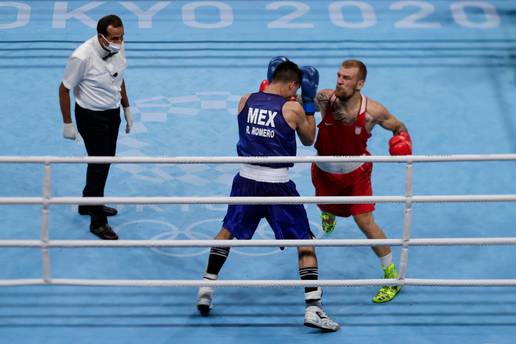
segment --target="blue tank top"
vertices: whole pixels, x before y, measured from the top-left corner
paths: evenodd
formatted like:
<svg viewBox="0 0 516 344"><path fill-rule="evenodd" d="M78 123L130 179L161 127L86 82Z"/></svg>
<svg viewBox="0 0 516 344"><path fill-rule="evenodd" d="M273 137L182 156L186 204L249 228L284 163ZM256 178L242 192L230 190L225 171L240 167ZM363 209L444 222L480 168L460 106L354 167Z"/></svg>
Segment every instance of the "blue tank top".
<svg viewBox="0 0 516 344"><path fill-rule="evenodd" d="M260 92L251 94L242 110L238 115L239 135L239 140L237 144L237 152L239 156L296 156L296 143L295 130L291 128L283 117L282 108L284 104L287 100L279 95ZM257 164L273 168L293 167L293 163L284 163L282 164Z"/></svg>

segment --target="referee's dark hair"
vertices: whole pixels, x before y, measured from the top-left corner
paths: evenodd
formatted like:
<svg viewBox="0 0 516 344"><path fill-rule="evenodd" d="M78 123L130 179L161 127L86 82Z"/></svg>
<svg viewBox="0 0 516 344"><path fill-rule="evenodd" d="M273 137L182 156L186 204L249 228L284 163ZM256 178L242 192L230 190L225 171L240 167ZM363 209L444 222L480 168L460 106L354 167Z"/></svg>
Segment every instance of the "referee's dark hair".
<svg viewBox="0 0 516 344"><path fill-rule="evenodd" d="M122 27L123 25L122 21L120 17L116 15L108 15L99 19L99 20L97 24L97 33L106 36L108 35L107 29L110 25L114 27Z"/></svg>
<svg viewBox="0 0 516 344"><path fill-rule="evenodd" d="M283 62L278 65L273 73L272 77L272 81L287 82L297 82L300 86L302 77L302 73L297 64L293 62L288 60Z"/></svg>

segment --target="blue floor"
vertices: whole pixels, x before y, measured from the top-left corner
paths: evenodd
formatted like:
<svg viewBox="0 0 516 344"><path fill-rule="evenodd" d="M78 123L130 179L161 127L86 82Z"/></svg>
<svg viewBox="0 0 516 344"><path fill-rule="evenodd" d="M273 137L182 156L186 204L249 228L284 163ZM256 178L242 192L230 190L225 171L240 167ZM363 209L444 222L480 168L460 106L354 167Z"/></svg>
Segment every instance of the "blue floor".
<svg viewBox="0 0 516 344"><path fill-rule="evenodd" d="M364 93L384 104L409 127L416 154L427 155L512 153L516 151L515 87L516 79L516 5L510 1L354 1L285 1L127 2L44 1L0 2L0 155L37 155L84 156L84 145L63 139L57 92L67 58L76 46L94 34L97 17L114 12L124 19L129 67L125 79L135 118L133 133L120 133L117 153L121 156L234 156L237 133L235 108L241 95L257 89L271 57L285 55L301 65L315 65L321 73L320 88L333 88L339 64L345 58L360 58L368 65L369 73ZM323 334L303 326L303 293L301 289L222 288L216 292L213 314L207 318L197 316L194 288L32 287L5 287L0 289L0 343L97 343L274 343L278 342L351 343L512 343L516 334L516 297L512 288L407 287L389 304L375 305L370 302L376 287L326 288L324 298L327 312L343 326L338 333ZM208 249L89 248L50 250L53 278L127 279L200 279L205 267ZM106 190L107 196L227 196L236 165L113 165ZM122 239L210 239L217 233L226 209L224 205L119 205L120 215L109 220ZM412 237L515 237L514 203L436 204L415 204ZM409 278L516 278L514 246L453 247L411 247L408 272ZM414 193L418 195L469 194L515 194L516 162L418 163L414 169ZM295 249L234 248L221 274L221 279L298 279ZM321 279L381 278L378 261L369 248L319 248L318 253ZM0 239L40 239L41 210L38 206L0 206ZM41 165L1 164L0 169L0 196L41 196L43 170ZM6 248L0 251L0 279L41 278L41 253L38 249ZM87 218L78 216L73 206L52 206L50 210L50 239L92 239ZM52 176L53 196L79 196L84 183L85 165L55 165ZM372 182L376 195L401 195L404 191L404 165L376 163ZM397 204L378 204L374 217L390 238L401 238L403 228L403 207ZM307 164L297 164L290 173L302 196L314 195ZM387 155L389 133L377 127L369 144L373 155ZM364 238L350 219L340 219L332 238ZM323 238L315 205L306 206L314 233ZM263 223L255 238L272 238L267 225ZM298 155L314 155L313 148L299 146ZM399 260L399 248L393 248L395 259Z"/></svg>

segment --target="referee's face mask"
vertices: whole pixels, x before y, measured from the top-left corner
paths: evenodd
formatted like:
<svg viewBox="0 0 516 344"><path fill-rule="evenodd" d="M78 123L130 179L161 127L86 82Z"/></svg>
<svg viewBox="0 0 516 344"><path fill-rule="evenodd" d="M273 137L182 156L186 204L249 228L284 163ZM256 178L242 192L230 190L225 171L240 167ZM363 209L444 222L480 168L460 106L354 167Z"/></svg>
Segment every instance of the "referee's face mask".
<svg viewBox="0 0 516 344"><path fill-rule="evenodd" d="M113 54L118 53L121 49L123 45L124 35L124 30L123 26L114 27L113 25L109 25L106 30L107 37L102 33L99 32L99 34L102 39L102 44L104 48Z"/></svg>
<svg viewBox="0 0 516 344"><path fill-rule="evenodd" d="M118 53L121 49L123 42L122 40L120 44L112 42L106 38L103 34L100 34L107 44L108 45L104 47L112 53Z"/></svg>

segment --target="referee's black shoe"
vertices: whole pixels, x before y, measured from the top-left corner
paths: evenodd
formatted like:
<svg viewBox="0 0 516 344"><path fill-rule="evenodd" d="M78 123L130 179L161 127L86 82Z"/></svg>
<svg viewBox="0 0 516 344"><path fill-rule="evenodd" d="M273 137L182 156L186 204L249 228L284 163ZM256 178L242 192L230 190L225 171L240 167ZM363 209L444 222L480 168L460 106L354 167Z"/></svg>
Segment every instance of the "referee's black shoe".
<svg viewBox="0 0 516 344"><path fill-rule="evenodd" d="M103 206L103 212L105 216L113 216L117 215L118 212L116 208L109 207L107 206ZM81 215L90 215L91 211L89 206L84 206L82 205L78 207L78 213Z"/></svg>
<svg viewBox="0 0 516 344"><path fill-rule="evenodd" d="M111 226L109 224L106 224L97 226L90 225L90 232L94 234L98 237L104 240L118 240L118 235L113 231Z"/></svg>

